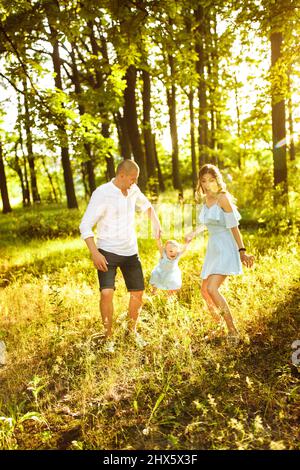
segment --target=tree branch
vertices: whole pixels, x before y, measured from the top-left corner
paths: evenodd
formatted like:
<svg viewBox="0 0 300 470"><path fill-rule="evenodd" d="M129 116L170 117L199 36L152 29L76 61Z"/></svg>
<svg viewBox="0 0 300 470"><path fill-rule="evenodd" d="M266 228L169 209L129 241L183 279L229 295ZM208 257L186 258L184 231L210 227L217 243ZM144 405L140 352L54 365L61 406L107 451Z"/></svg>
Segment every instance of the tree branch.
<svg viewBox="0 0 300 470"><path fill-rule="evenodd" d="M19 89L8 77L0 72L0 76L9 82L11 86L15 89L15 91L24 95L25 94L24 91Z"/></svg>

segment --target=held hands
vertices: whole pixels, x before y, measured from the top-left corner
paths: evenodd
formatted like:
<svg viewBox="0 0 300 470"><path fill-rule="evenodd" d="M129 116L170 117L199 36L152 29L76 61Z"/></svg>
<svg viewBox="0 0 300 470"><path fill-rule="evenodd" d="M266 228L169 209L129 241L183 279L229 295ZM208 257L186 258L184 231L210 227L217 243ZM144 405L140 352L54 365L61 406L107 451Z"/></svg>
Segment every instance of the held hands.
<svg viewBox="0 0 300 470"><path fill-rule="evenodd" d="M153 235L156 240L159 240L160 239L162 234L162 230L160 225L155 225L157 226L153 227Z"/></svg>
<svg viewBox="0 0 300 470"><path fill-rule="evenodd" d="M195 235L194 232L190 232L192 233L187 234L184 239L187 244L191 242L193 239Z"/></svg>
<svg viewBox="0 0 300 470"><path fill-rule="evenodd" d="M107 264L108 266L108 263L104 255L103 256L100 252L96 252L92 255L92 259L95 267L100 271L104 272L108 271Z"/></svg>
<svg viewBox="0 0 300 470"><path fill-rule="evenodd" d="M241 251L240 254L240 258L242 263L247 267L252 267L255 259L253 255L248 255L243 251Z"/></svg>

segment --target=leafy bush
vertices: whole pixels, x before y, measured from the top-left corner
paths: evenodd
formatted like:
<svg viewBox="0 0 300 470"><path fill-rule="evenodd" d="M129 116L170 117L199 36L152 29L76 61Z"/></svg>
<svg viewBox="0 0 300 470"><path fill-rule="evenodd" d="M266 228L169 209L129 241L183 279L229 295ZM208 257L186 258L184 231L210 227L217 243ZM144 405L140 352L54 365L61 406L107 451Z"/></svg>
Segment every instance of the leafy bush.
<svg viewBox="0 0 300 470"><path fill-rule="evenodd" d="M60 237L75 236L79 234L79 230L78 213L69 213L55 214L46 217L41 214L31 214L24 216L19 225L18 229L18 234L25 239L37 238L44 239L52 239Z"/></svg>

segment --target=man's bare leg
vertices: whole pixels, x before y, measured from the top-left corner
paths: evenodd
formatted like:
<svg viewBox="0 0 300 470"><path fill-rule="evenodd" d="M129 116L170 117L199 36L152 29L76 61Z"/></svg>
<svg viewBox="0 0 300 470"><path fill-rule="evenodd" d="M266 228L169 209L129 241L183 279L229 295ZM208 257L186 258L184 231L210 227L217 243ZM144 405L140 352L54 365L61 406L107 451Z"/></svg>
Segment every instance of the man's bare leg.
<svg viewBox="0 0 300 470"><path fill-rule="evenodd" d="M108 288L106 289L102 289L101 291L100 304L100 311L104 328L105 332L105 337L107 338L111 336L112 332L113 307L113 301L114 289L110 289Z"/></svg>
<svg viewBox="0 0 300 470"><path fill-rule="evenodd" d="M136 332L136 325L138 318L140 312L142 307L142 301L143 291L131 291L130 293L129 308L128 313L129 329L134 332Z"/></svg>

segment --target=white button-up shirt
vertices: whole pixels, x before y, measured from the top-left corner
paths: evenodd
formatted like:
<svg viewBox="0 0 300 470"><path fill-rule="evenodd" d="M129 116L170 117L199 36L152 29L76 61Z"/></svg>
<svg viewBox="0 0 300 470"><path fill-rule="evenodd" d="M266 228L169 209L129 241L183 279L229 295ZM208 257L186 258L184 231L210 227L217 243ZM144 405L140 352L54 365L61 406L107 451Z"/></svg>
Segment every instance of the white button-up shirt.
<svg viewBox="0 0 300 470"><path fill-rule="evenodd" d="M80 225L80 231L83 239L94 237L93 228L97 223L97 237L96 246L106 251L125 256L135 255L138 251L137 239L135 231L135 210L145 211L152 205L135 183L131 186L126 197L122 192L112 181L98 187L92 194L91 198Z"/></svg>

